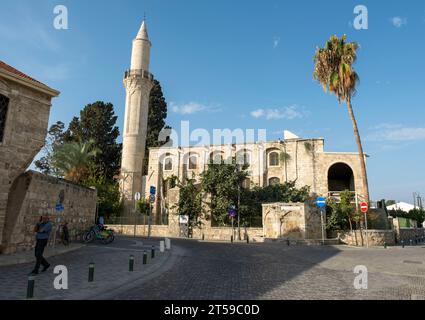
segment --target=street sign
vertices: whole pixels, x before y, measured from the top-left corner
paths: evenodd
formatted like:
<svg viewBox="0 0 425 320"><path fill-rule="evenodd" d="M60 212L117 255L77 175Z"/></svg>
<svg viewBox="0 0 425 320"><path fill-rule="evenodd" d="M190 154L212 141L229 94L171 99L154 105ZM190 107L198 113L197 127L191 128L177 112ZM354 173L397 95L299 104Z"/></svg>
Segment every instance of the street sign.
<svg viewBox="0 0 425 320"><path fill-rule="evenodd" d="M151 195L155 195L156 193L156 187L155 186L151 186L150 189L150 193Z"/></svg>
<svg viewBox="0 0 425 320"><path fill-rule="evenodd" d="M362 202L360 206L362 212L365 213L368 211L368 204L366 202Z"/></svg>
<svg viewBox="0 0 425 320"><path fill-rule="evenodd" d="M229 216L232 218L236 217L237 213L236 214L236 210L232 209L230 210L229 211Z"/></svg>
<svg viewBox="0 0 425 320"><path fill-rule="evenodd" d="M135 195L135 201L139 201L141 199L141 195L140 192L136 192Z"/></svg>
<svg viewBox="0 0 425 320"><path fill-rule="evenodd" d="M189 216L185 215L181 215L180 214L179 219L180 224L187 224L189 220Z"/></svg>
<svg viewBox="0 0 425 320"><path fill-rule="evenodd" d="M321 208L325 206L326 204L326 199L323 197L318 197L316 200L316 202L317 206Z"/></svg>
<svg viewBox="0 0 425 320"><path fill-rule="evenodd" d="M64 207L63 204L59 203L57 203L55 207L56 211L60 212L64 211Z"/></svg>
<svg viewBox="0 0 425 320"><path fill-rule="evenodd" d="M153 194L151 194L149 198L150 203L154 203L155 201L155 195Z"/></svg>

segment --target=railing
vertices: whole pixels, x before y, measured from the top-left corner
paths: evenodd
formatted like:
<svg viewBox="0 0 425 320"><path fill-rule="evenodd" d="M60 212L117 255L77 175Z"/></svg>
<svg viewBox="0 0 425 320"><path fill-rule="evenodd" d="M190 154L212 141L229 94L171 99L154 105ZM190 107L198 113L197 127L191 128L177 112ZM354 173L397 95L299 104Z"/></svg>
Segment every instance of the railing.
<svg viewBox="0 0 425 320"><path fill-rule="evenodd" d="M350 202L353 204L359 205L363 202L367 202L367 201L364 196L363 196L359 194L355 191L350 191L351 197ZM341 193L344 191L329 191L328 193L328 197L329 199L333 199L336 203L340 203L341 199ZM371 208L378 208L378 203L375 201L370 201L368 204L370 209Z"/></svg>
<svg viewBox="0 0 425 320"><path fill-rule="evenodd" d="M127 78L133 76L141 76L141 77L152 81L154 80L154 76L152 74L145 70L140 70L130 69L126 71L124 77Z"/></svg>

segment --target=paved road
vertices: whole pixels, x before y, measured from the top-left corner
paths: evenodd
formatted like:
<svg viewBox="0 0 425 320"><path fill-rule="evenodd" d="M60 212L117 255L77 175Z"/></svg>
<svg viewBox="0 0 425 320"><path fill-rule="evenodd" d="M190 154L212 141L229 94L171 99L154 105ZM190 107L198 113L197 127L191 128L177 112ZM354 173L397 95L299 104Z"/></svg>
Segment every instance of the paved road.
<svg viewBox="0 0 425 320"><path fill-rule="evenodd" d="M66 265L69 271L69 289L60 291L53 289L54 274L52 270L37 277L35 295L37 299L145 299L149 300L214 299L234 300L275 299L423 299L425 295L425 246L386 249L381 248L365 249L341 246L292 246L288 247L283 243L255 243L249 244L202 242L191 240L172 240L172 250L150 261L146 267L141 265L142 252L153 244L158 245L159 239L143 240L143 245L136 245L132 238L119 238L111 246L93 245L48 259L54 265ZM25 299L27 274L31 270L32 264L20 264L20 265L0 267L0 299ZM356 290L353 284L356 274L352 271L356 265L365 265L368 269L368 290ZM95 282L91 284L87 283L88 265L92 260L96 263ZM128 272L128 258L131 253L136 256L136 264L134 273Z"/></svg>
<svg viewBox="0 0 425 320"><path fill-rule="evenodd" d="M145 240L140 239L137 243L132 238L117 238L114 243L106 246L101 244L95 243L74 251L48 258L51 268L45 273L41 273L36 277L34 299L47 299L100 299L102 295L111 291L118 292L129 284L134 288L141 280L145 280L161 272L164 265L169 264L170 252L159 253L159 239ZM13 299L26 299L27 276L34 266L32 262L18 265L0 266L0 299L4 300ZM67 290L56 290L53 284L56 276L53 272L53 268L58 265L63 265L67 267L69 279ZM95 262L94 282L88 284L88 267L91 262ZM134 272L129 272L129 256L134 254L135 260ZM148 251L148 265L142 265L142 257L144 249ZM155 259L150 259L150 250L153 244L156 248Z"/></svg>
<svg viewBox="0 0 425 320"><path fill-rule="evenodd" d="M342 246L328 247L287 246L281 243L247 244L212 243L192 241L174 240L174 248L178 247L176 260L171 268L159 276L144 283L142 288L129 288L124 292L113 294L107 298L120 299L221 299L229 300L236 299L248 300L255 299L413 299L425 299L425 247L421 246L405 248L384 248L362 249ZM356 275L353 270L356 265L365 265L368 269L368 290L356 290L353 283Z"/></svg>

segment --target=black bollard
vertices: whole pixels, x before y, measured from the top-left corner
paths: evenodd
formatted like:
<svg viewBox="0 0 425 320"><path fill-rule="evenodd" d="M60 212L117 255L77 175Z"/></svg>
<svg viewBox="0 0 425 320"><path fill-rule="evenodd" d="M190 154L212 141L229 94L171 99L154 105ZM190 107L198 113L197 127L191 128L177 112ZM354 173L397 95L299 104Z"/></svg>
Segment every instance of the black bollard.
<svg viewBox="0 0 425 320"><path fill-rule="evenodd" d="M404 248L405 247L404 242L404 240L401 240L402 248Z"/></svg>
<svg viewBox="0 0 425 320"><path fill-rule="evenodd" d="M146 250L144 250L143 255L143 264L145 265L147 262L147 254Z"/></svg>
<svg viewBox="0 0 425 320"><path fill-rule="evenodd" d="M231 243L233 243L233 234L231 237Z"/></svg>
<svg viewBox="0 0 425 320"><path fill-rule="evenodd" d="M88 282L93 282L94 280L94 263L90 263L89 266L89 271Z"/></svg>
<svg viewBox="0 0 425 320"><path fill-rule="evenodd" d="M413 245L413 241L414 240L410 239L410 243L411 247Z"/></svg>
<svg viewBox="0 0 425 320"><path fill-rule="evenodd" d="M388 243L384 242L384 249L387 249L387 244Z"/></svg>
<svg viewBox="0 0 425 320"><path fill-rule="evenodd" d="M134 256L132 255L130 255L129 260L129 270L131 273L134 269Z"/></svg>
<svg viewBox="0 0 425 320"><path fill-rule="evenodd" d="M247 235L246 240L246 241L249 245L249 235Z"/></svg>
<svg viewBox="0 0 425 320"><path fill-rule="evenodd" d="M29 299L33 298L34 294L35 278L35 276L30 276L28 277L27 292L27 299Z"/></svg>
<svg viewBox="0 0 425 320"><path fill-rule="evenodd" d="M287 239L287 246L290 246L290 241L291 240Z"/></svg>
<svg viewBox="0 0 425 320"><path fill-rule="evenodd" d="M202 238L203 242L205 240L205 236L206 235L202 234Z"/></svg>
<svg viewBox="0 0 425 320"><path fill-rule="evenodd" d="M153 245L152 244L151 255L152 260L155 256L155 249Z"/></svg>

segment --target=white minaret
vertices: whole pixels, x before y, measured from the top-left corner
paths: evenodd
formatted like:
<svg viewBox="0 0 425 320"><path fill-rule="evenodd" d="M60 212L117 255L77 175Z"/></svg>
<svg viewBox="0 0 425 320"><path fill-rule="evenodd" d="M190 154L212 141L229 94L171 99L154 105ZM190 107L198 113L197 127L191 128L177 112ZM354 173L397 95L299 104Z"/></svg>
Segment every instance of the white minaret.
<svg viewBox="0 0 425 320"><path fill-rule="evenodd" d="M133 201L135 193L139 191L142 195L142 173L145 150L147 131L149 100L150 92L153 86L153 75L149 73L150 53L151 43L149 40L145 21L144 20L136 37L133 42L130 70L125 72L124 83L126 94L125 115L123 133L123 145L121 171L121 184L122 196L126 200L127 206Z"/></svg>

